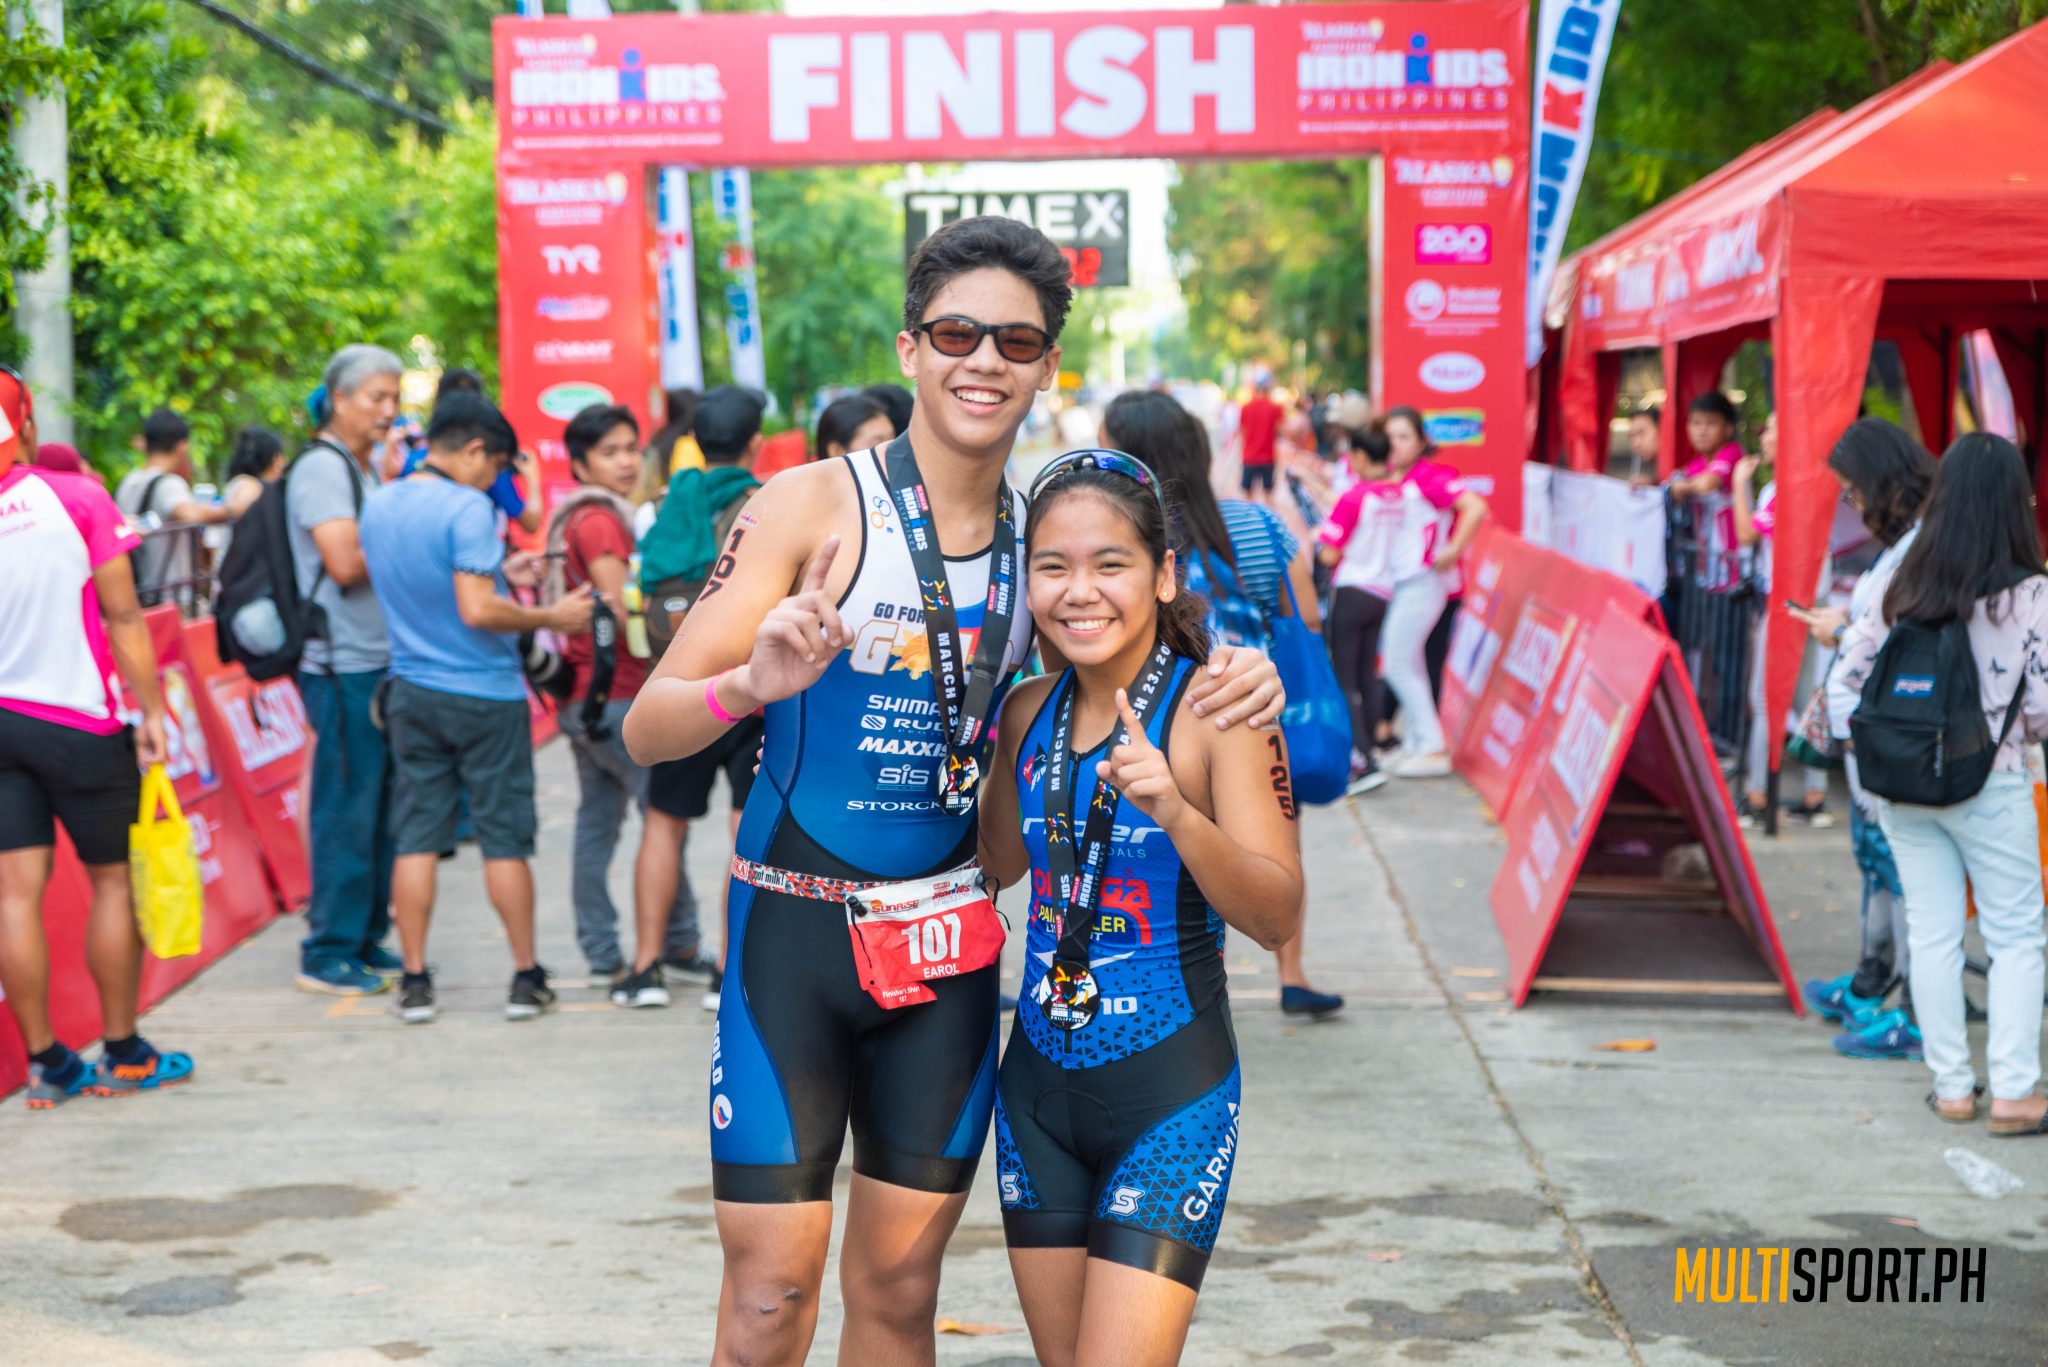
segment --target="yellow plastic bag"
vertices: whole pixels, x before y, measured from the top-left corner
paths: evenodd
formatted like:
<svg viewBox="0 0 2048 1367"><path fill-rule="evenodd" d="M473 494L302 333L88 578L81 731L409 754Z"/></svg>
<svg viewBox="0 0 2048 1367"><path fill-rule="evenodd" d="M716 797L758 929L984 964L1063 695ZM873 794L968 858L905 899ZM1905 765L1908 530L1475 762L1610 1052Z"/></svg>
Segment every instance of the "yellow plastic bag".
<svg viewBox="0 0 2048 1367"><path fill-rule="evenodd" d="M161 764L152 765L143 778L138 819L130 830L130 870L134 906L145 947L160 960L196 954L201 949L203 881L189 823L183 815L173 785Z"/></svg>

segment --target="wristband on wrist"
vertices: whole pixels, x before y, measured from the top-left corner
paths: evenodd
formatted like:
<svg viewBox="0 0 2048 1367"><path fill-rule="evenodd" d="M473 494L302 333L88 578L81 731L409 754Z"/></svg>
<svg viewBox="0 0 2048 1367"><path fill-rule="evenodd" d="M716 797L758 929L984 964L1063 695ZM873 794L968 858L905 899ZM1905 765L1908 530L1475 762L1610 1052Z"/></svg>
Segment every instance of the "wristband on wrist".
<svg viewBox="0 0 2048 1367"><path fill-rule="evenodd" d="M721 703L716 693L717 686L732 671L726 671L708 680L705 687L704 700L708 711L717 719L728 726L741 722L742 717L729 712Z"/></svg>

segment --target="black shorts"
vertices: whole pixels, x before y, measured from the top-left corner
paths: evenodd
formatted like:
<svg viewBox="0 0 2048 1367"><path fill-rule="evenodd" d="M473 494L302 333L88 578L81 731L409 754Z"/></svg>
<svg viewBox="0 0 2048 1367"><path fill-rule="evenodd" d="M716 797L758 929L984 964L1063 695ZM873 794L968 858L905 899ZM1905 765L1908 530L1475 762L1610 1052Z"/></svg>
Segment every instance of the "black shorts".
<svg viewBox="0 0 2048 1367"><path fill-rule="evenodd" d="M987 1133L996 1084L998 965L932 983L935 1001L893 1009L882 1008L862 988L842 905L758 888L735 880L730 886L727 962L712 1055L711 1100L713 1192L719 1201L758 1204L829 1201L845 1137L852 1132L854 1171L879 1182L930 1193L969 1191ZM857 876L788 823L769 844L763 862L833 877ZM974 850L971 838L942 868L955 867Z"/></svg>
<svg viewBox="0 0 2048 1367"><path fill-rule="evenodd" d="M471 822L484 859L526 859L533 854L536 830L535 789L529 712L525 701L485 699L424 688L403 679L391 679L383 711L393 775L391 827L398 855L438 853L455 847L461 796L467 795Z"/></svg>
<svg viewBox="0 0 2048 1367"><path fill-rule="evenodd" d="M737 813L745 807L753 782L764 731L764 719L752 717L742 720L708 748L683 759L659 762L650 767L647 804L665 815L682 820L702 819L709 811L710 796L719 773L724 772L731 790L733 811Z"/></svg>
<svg viewBox="0 0 2048 1367"><path fill-rule="evenodd" d="M1066 1068L1041 1054L1021 1028L1014 1030L1000 1067L996 1112L997 1172L1007 1245L1013 1248L1086 1248L1089 1256L1154 1273L1199 1290L1218 1233L1237 1154L1241 1082L1227 1004L1218 1004L1166 1038L1135 1054L1089 1068ZM1019 1010L1039 1009L1027 1000Z"/></svg>
<svg viewBox="0 0 2048 1367"><path fill-rule="evenodd" d="M1244 465L1241 471L1241 489L1249 494L1257 485L1269 492L1275 488L1275 463L1258 464Z"/></svg>
<svg viewBox="0 0 2048 1367"><path fill-rule="evenodd" d="M123 864L129 857L129 827L137 819L141 781L131 727L109 734L96 734L0 707L0 851L50 846L55 843L55 821L61 820L82 862L88 865Z"/></svg>

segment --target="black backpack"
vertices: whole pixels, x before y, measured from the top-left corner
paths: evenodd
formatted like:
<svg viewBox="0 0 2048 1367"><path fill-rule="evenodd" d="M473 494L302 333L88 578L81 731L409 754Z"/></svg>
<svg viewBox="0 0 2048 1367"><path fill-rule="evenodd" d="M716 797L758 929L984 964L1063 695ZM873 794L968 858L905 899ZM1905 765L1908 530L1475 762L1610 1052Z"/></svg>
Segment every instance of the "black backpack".
<svg viewBox="0 0 2048 1367"><path fill-rule="evenodd" d="M359 521L362 509L361 486L355 476L355 457L338 444L316 437L287 467L282 477L264 489L235 527L235 533L221 567L219 588L214 601L217 648L223 663L241 663L251 678L262 682L297 670L307 640L327 635L326 612L313 600L326 576L324 561L317 572L311 593L300 594L291 546L287 493L289 479L299 463L318 450L328 450L348 462L353 507Z"/></svg>
<svg viewBox="0 0 2048 1367"><path fill-rule="evenodd" d="M1897 621L1877 655L1850 724L1860 786L1884 798L1911 805L1945 807L1968 801L1980 792L1993 769L1996 754L2021 709L2026 685L2024 661L2018 671L2018 681L1997 737L1993 738L1984 713L1979 678L1965 617L1936 626L1909 620Z"/></svg>

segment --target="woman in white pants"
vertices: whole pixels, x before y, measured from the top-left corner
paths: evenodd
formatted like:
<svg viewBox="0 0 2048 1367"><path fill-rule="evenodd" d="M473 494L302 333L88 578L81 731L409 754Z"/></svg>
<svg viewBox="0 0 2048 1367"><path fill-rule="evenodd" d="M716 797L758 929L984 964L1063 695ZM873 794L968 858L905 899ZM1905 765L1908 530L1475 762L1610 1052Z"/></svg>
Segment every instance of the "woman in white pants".
<svg viewBox="0 0 2048 1367"><path fill-rule="evenodd" d="M1979 432L1961 438L1942 459L1917 537L1879 601L1847 629L1829 687L1832 716L1851 714L1895 621L1935 625L1965 618L1986 724L1999 741L1993 771L1976 796L1943 808L1879 801L1879 813L1904 885L1910 943L1912 994L1934 1087L1927 1102L1945 1121L1969 1124L1979 1112L1961 986L1966 885L1975 892L1980 933L1991 956L1987 1058L1991 1097L1988 1131L1998 1137L2048 1134L2048 1099L2039 1094L2043 985L2043 886L2036 815L2025 747L2048 736L2048 585L2025 464L2017 449L2005 439ZM1901 676L1894 687L1940 685Z"/></svg>
<svg viewBox="0 0 2048 1367"><path fill-rule="evenodd" d="M1469 488L1456 469L1433 458L1436 450L1426 433L1421 415L1411 407L1395 407L1386 414L1382 425L1389 444L1389 475L1400 487L1403 517L1392 547L1391 568L1394 588L1384 621L1381 645L1385 680L1399 700L1403 724L1402 755L1386 767L1395 778L1443 777L1452 771L1425 663L1425 646L1449 599L1462 589L1459 561L1487 514L1487 501Z"/></svg>

